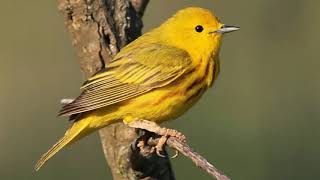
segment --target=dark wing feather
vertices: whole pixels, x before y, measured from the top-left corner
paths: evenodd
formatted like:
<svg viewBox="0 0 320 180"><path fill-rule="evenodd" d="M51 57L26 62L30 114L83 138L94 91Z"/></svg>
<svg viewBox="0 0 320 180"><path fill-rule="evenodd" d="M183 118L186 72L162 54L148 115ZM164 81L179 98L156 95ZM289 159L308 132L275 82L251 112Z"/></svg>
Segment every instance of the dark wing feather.
<svg viewBox="0 0 320 180"><path fill-rule="evenodd" d="M96 109L124 101L133 98L149 91L155 88L162 87L172 82L190 69L191 61L187 52L173 47L155 44L151 44L148 46L143 48L125 49L123 54L120 52L104 71L95 75L87 81L82 87L82 92L80 96L75 99L72 103L65 105L59 113L59 115L68 116Z"/></svg>

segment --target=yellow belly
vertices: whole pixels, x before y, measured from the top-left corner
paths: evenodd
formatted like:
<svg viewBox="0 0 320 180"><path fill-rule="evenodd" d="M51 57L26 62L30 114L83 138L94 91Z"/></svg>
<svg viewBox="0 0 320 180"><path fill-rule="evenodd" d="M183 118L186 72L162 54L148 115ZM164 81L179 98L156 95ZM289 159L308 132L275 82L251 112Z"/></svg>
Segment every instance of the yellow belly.
<svg viewBox="0 0 320 180"><path fill-rule="evenodd" d="M181 115L189 109L195 102L194 100L187 102L187 97L182 93L178 91L180 90L176 90L170 91L167 90L163 91L157 91L146 94L144 97L140 97L131 101L127 108L128 111L127 116L131 116L136 118L140 118L152 121L159 123L176 118Z"/></svg>
<svg viewBox="0 0 320 180"><path fill-rule="evenodd" d="M153 121L157 123L177 118L184 113L194 105L198 100L207 88L207 87L204 83L199 84L191 90L185 89L193 82L186 82L182 84L178 83L173 85L151 91L141 96L135 98L123 104L118 109L125 114L124 120L129 121L138 118Z"/></svg>

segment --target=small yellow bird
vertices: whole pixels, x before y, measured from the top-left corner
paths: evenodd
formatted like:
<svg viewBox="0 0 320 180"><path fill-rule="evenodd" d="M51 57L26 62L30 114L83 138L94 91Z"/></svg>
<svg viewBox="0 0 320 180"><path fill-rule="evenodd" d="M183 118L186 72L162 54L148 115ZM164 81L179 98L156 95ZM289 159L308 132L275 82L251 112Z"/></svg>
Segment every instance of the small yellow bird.
<svg viewBox="0 0 320 180"><path fill-rule="evenodd" d="M238 27L224 25L208 10L196 7L191 7L179 11L160 26L143 35L123 48L105 68L89 79L81 86L82 91L81 95L72 102L64 106L58 115L65 116L70 116L73 123L62 138L46 153L43 155L34 168L37 170L50 158L65 146L74 142L96 130L115 122L122 121L126 123L132 122L138 119L143 119L157 123L176 118L188 110L191 106L195 104L207 88L211 87L219 72L219 53L222 35L225 33L235 31L239 29Z"/></svg>

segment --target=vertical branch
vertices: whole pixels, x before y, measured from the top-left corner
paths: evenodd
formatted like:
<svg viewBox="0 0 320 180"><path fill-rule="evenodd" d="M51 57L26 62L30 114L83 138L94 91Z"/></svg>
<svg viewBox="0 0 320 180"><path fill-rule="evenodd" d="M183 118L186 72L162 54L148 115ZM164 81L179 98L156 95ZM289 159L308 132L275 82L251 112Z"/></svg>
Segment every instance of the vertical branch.
<svg viewBox="0 0 320 180"><path fill-rule="evenodd" d="M141 19L149 0L58 0L58 7L64 16L64 21L68 30L72 36L72 43L76 50L81 68L85 78L88 78L105 66L121 48L141 35L141 31L143 24ZM152 155L143 158L135 146L130 146L138 137L135 129L127 127L121 123L115 123L99 131L101 139L103 150L112 173L115 180L135 179L174 180L173 172L168 158L163 158Z"/></svg>

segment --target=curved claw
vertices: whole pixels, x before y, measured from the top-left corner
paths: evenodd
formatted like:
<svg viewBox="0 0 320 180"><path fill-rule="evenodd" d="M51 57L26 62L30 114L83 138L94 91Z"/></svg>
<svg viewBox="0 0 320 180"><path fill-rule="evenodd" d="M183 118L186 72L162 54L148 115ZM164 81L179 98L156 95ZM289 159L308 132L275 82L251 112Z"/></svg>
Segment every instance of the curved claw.
<svg viewBox="0 0 320 180"><path fill-rule="evenodd" d="M177 150L175 150L175 155L174 155L169 158L173 159L178 157L179 155L179 151Z"/></svg>
<svg viewBox="0 0 320 180"><path fill-rule="evenodd" d="M167 139L166 134L165 136L161 136L161 137L158 142L158 143L155 147L157 155L161 157L166 157L160 153L163 149L163 147L165 144Z"/></svg>
<svg viewBox="0 0 320 180"><path fill-rule="evenodd" d="M164 158L166 157L160 153L161 151L157 149L156 152L157 155Z"/></svg>

